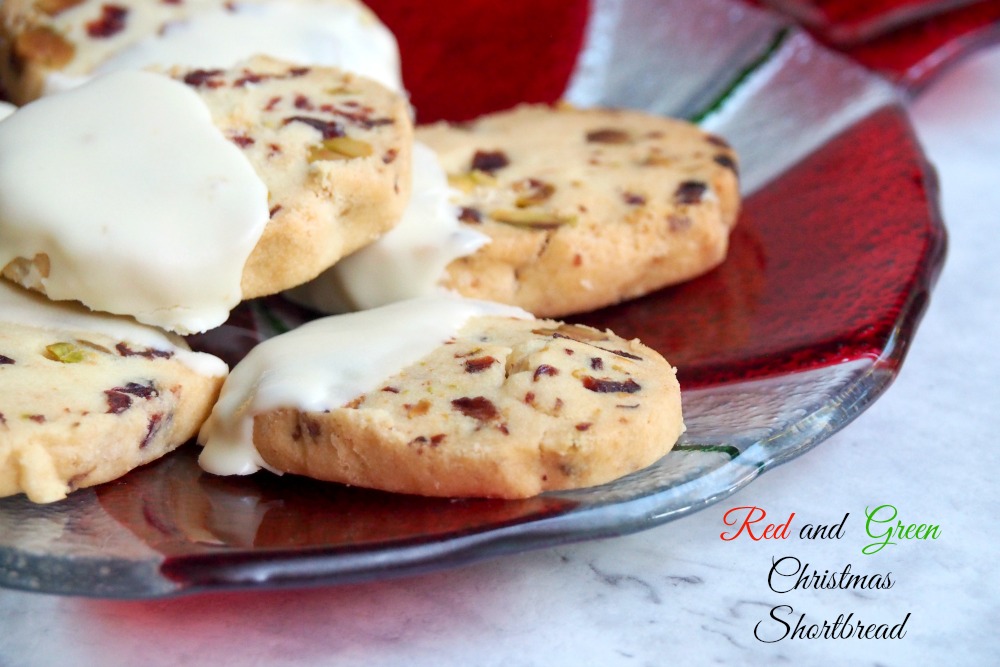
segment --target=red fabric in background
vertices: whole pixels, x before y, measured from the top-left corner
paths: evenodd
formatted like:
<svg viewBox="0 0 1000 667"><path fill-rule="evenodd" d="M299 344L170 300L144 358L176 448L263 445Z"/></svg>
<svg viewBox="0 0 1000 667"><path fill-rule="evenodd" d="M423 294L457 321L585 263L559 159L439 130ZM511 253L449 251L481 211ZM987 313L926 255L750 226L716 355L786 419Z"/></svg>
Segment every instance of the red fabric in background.
<svg viewBox="0 0 1000 667"><path fill-rule="evenodd" d="M401 51L404 83L410 93L420 124L442 119L467 120L486 112L508 108L522 102L555 102L564 91L582 44L588 13L588 0L460 0L456 2L418 2L402 0L367 0L367 4L396 35Z"/></svg>

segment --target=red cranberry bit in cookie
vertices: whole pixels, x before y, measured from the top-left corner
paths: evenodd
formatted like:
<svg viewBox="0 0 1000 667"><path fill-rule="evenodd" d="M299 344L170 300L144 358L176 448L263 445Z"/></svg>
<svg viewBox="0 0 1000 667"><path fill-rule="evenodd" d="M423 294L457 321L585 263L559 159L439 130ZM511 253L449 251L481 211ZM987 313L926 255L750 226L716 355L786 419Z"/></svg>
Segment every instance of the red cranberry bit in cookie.
<svg viewBox="0 0 1000 667"><path fill-rule="evenodd" d="M303 116L293 116L284 120L282 124L287 125L293 122L298 122L308 125L321 132L323 139L330 139L340 137L344 137L345 133L342 125L335 121L327 121L315 118Z"/></svg>
<svg viewBox="0 0 1000 667"><path fill-rule="evenodd" d="M151 348L147 348L143 350L135 350L129 347L125 342L116 344L116 349L120 356L127 357L136 356L140 356L147 359L160 358L168 359L172 357L174 353L170 351L164 351Z"/></svg>
<svg viewBox="0 0 1000 667"><path fill-rule="evenodd" d="M598 393L634 393L641 390L641 386L630 378L624 382L615 381L606 379L598 379L591 376L584 376L582 379L583 386L589 390Z"/></svg>
<svg viewBox="0 0 1000 667"><path fill-rule="evenodd" d="M108 38L122 31L125 27L125 23L129 10L125 7L109 4L102 5L102 13L100 17L86 24L86 30L89 36L96 38Z"/></svg>
<svg viewBox="0 0 1000 667"><path fill-rule="evenodd" d="M0 365L8 365L16 363L13 359L4 355L0 354Z"/></svg>
<svg viewBox="0 0 1000 667"><path fill-rule="evenodd" d="M453 407L464 415L475 419L483 423L499 418L499 412L494 404L488 399L479 395L478 397L464 397L450 401Z"/></svg>
<svg viewBox="0 0 1000 667"><path fill-rule="evenodd" d="M142 398L148 400L159 395L159 393L152 384L148 385L144 385L137 383L131 382L122 387L115 387L104 392L106 396L109 407L108 414L119 414L131 407L132 401L132 397Z"/></svg>
<svg viewBox="0 0 1000 667"><path fill-rule="evenodd" d="M214 69L210 70L202 69L197 69L190 72L184 76L183 81L186 84L195 87L219 88L225 84L220 80L216 78L224 73L221 69Z"/></svg>
<svg viewBox="0 0 1000 667"><path fill-rule="evenodd" d="M478 209L471 207L461 207L458 217L459 220L468 224L480 224L482 221L482 214Z"/></svg>
<svg viewBox="0 0 1000 667"><path fill-rule="evenodd" d="M230 140L238 146L242 148L246 148L254 144L255 140L244 133L236 133L230 137Z"/></svg>
<svg viewBox="0 0 1000 667"><path fill-rule="evenodd" d="M705 183L698 181L685 181L679 185L674 195L677 202L681 204L696 204L700 202L707 188Z"/></svg>
<svg viewBox="0 0 1000 667"><path fill-rule="evenodd" d="M145 436L139 445L140 449L145 448L156 434L159 429L163 415L158 413L151 416L148 422L147 429Z"/></svg>
<svg viewBox="0 0 1000 667"><path fill-rule="evenodd" d="M639 194L634 193L626 191L622 193L622 198L625 203L629 205L635 206L639 206L644 205L646 201L645 197Z"/></svg>
<svg viewBox="0 0 1000 667"><path fill-rule="evenodd" d="M559 374L558 369L547 364L541 364L535 369L533 376L533 381L537 382L541 376L554 376Z"/></svg>
<svg viewBox="0 0 1000 667"><path fill-rule="evenodd" d="M502 151L487 151L477 150L473 156L471 163L471 169L481 171L492 174L494 172L509 165L509 160L506 154Z"/></svg>
<svg viewBox="0 0 1000 667"><path fill-rule="evenodd" d="M470 359L465 361L465 372L470 373L477 373L485 371L497 361L494 357L490 356L478 357L480 358Z"/></svg>
<svg viewBox="0 0 1000 667"><path fill-rule="evenodd" d="M266 75L255 73L248 70L244 70L244 75L233 82L233 87L244 87L250 84L256 84L261 82L270 77Z"/></svg>

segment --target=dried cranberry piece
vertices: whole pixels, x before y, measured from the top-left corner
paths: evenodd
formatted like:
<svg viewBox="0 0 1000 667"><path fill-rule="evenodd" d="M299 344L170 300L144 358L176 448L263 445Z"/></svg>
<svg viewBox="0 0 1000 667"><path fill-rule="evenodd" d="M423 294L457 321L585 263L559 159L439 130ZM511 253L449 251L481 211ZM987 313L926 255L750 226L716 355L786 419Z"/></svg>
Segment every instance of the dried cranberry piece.
<svg viewBox="0 0 1000 667"><path fill-rule="evenodd" d="M148 422L146 434L138 447L141 449L146 447L158 431L164 415L158 413L151 416Z"/></svg>
<svg viewBox="0 0 1000 667"><path fill-rule="evenodd" d="M459 220L468 224L478 224L482 222L482 214L478 209L471 207L461 207L458 218Z"/></svg>
<svg viewBox="0 0 1000 667"><path fill-rule="evenodd" d="M634 393L641 390L641 386L630 378L624 382L615 381L606 379L598 379L591 376L584 376L582 379L583 386L588 390L599 393Z"/></svg>
<svg viewBox="0 0 1000 667"><path fill-rule="evenodd" d="M696 204L700 202L707 188L705 183L698 181L685 181L679 185L675 194L675 199L682 204Z"/></svg>
<svg viewBox="0 0 1000 667"><path fill-rule="evenodd" d="M471 169L491 173L509 165L509 160L506 154L502 151L485 151L477 150L472 158L471 165Z"/></svg>
<svg viewBox="0 0 1000 667"><path fill-rule="evenodd" d="M238 133L230 137L231 141L241 148L246 148L254 144L255 140L247 135L242 133Z"/></svg>
<svg viewBox="0 0 1000 667"><path fill-rule="evenodd" d="M558 369L547 364L540 364L533 373L533 381L537 381L542 376L554 376L559 373Z"/></svg>
<svg viewBox="0 0 1000 667"><path fill-rule="evenodd" d="M142 398L147 400L159 395L158 391L152 384L147 385L131 382L124 386L116 387L104 391L109 407L108 414L120 414L132 406L132 397Z"/></svg>
<svg viewBox="0 0 1000 667"><path fill-rule="evenodd" d="M637 206L644 205L646 201L645 197L639 194L628 192L622 193L622 198L625 203L629 205Z"/></svg>
<svg viewBox="0 0 1000 667"><path fill-rule="evenodd" d="M304 116L293 116L283 120L283 125L287 125L293 122L299 122L308 125L321 132L323 139L329 139L346 136L342 125L335 121L330 121Z"/></svg>
<svg viewBox="0 0 1000 667"><path fill-rule="evenodd" d="M109 4L104 4L101 10L102 12L100 17L86 24L86 30L89 36L96 38L108 38L122 31L125 27L125 22L129 11L128 8L117 5Z"/></svg>
<svg viewBox="0 0 1000 667"><path fill-rule="evenodd" d="M16 362L13 359L4 355L0 354L0 365L4 365L13 364Z"/></svg>
<svg viewBox="0 0 1000 667"><path fill-rule="evenodd" d="M116 344L116 349L120 356L126 357L137 356L149 359L160 358L169 359L175 354L171 351L166 351L149 348L142 350L135 350L129 347L125 342Z"/></svg>
<svg viewBox="0 0 1000 667"><path fill-rule="evenodd" d="M488 399L479 395L478 397L464 397L457 399L451 401L452 406L464 415L475 419L481 422L487 422L499 418L499 412L494 404Z"/></svg>
<svg viewBox="0 0 1000 667"><path fill-rule="evenodd" d="M186 84L195 87L206 87L213 88L222 87L223 83L213 78L219 76L224 72L220 69L197 69L190 72L184 76L183 81Z"/></svg>
<svg viewBox="0 0 1000 667"><path fill-rule="evenodd" d="M465 361L465 371L468 373L478 373L484 371L494 364L497 360L491 356L478 357L480 358L470 359Z"/></svg>

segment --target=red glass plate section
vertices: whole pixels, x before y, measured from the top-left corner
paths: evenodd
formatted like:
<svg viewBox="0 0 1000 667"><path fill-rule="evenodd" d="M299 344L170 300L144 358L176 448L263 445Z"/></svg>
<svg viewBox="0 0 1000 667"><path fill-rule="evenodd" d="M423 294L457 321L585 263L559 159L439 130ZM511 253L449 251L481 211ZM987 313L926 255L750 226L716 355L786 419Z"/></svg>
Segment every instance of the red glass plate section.
<svg viewBox="0 0 1000 667"><path fill-rule="evenodd" d="M936 183L902 110L893 106L874 113L831 140L789 172L746 199L726 263L700 279L576 319L581 322L639 338L661 352L678 367L682 386L694 387L802 370L864 356L878 356L897 332L898 324L922 308L943 256L945 243L943 226L928 227L928 220L938 220Z"/></svg>
<svg viewBox="0 0 1000 667"><path fill-rule="evenodd" d="M805 26L820 40L897 83L912 93L917 92L944 68L966 54L988 43L1000 40L1000 3L995 0L874 0L867 2L852 0L758 0L752 4L764 5L781 12Z"/></svg>

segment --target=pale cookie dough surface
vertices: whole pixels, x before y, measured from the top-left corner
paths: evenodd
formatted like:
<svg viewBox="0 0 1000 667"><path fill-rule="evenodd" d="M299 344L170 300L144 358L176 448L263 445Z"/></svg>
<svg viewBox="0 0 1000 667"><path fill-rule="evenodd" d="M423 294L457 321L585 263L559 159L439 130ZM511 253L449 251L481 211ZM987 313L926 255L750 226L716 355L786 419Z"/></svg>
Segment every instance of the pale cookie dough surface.
<svg viewBox="0 0 1000 667"><path fill-rule="evenodd" d="M585 327L540 320L522 320L500 317L477 317L469 320L454 339L341 408L319 413L280 408L255 417L253 442L270 468L316 478L396 492L435 496L521 498L547 491L600 484L648 466L669 451L683 430L680 393L674 369L657 353L639 343Z"/></svg>
<svg viewBox="0 0 1000 667"><path fill-rule="evenodd" d="M24 492L32 502L53 502L78 489L116 479L134 468L160 457L192 438L211 409L225 377L226 367L216 358L190 352L179 338L167 337L120 318L96 316L74 306L56 305L7 285L0 285L0 305L9 306L8 297L15 300L18 309L28 303L32 310L31 323L0 322L0 498ZM10 318L13 307L0 311L0 320Z"/></svg>
<svg viewBox="0 0 1000 667"><path fill-rule="evenodd" d="M390 87L400 89L398 51L393 36L368 8L355 0L185 0L176 3L157 0L4 0L0 5L0 80L13 101L23 104L43 95L78 84L96 73L158 64L164 66L227 67L261 52L298 63L340 66L376 79ZM206 42L205 34L214 36Z"/></svg>
<svg viewBox="0 0 1000 667"><path fill-rule="evenodd" d="M227 70L172 69L172 76L196 88L210 109L214 122L244 153L268 188L271 218L246 264L241 285L244 299L270 294L307 282L343 257L372 242L399 222L410 194L413 133L408 104L402 96L370 80L336 68L294 66L262 55Z"/></svg>
<svg viewBox="0 0 1000 667"><path fill-rule="evenodd" d="M626 110L554 108L526 105L461 124L443 123L417 128L417 139L435 149L453 185L463 191L456 203L463 209L462 221L493 240L474 254L451 263L442 284L462 295L516 305L542 317L558 317L614 304L700 275L723 262L739 207L736 155L724 141L682 121Z"/></svg>

